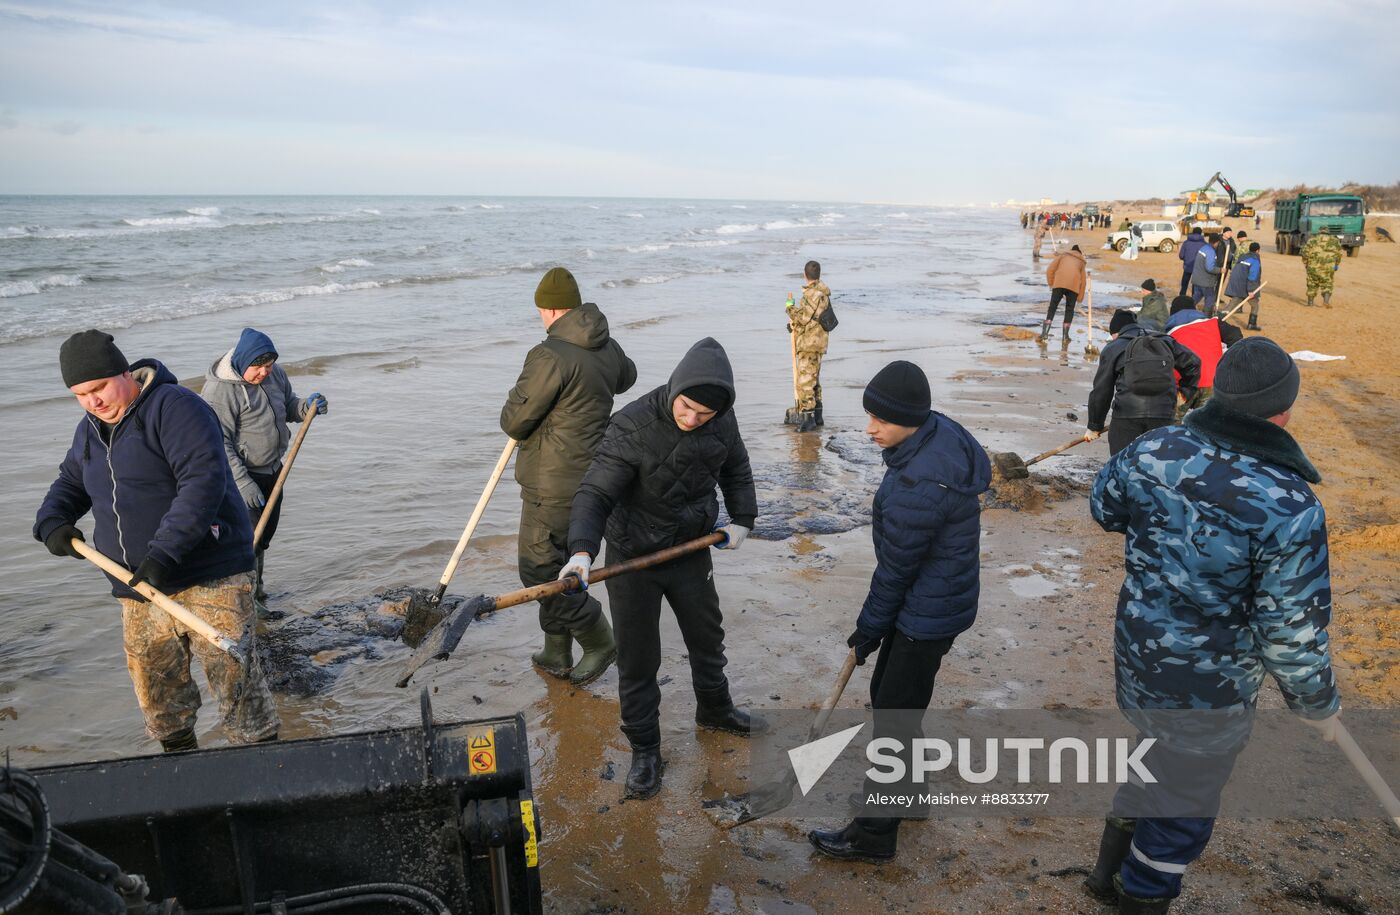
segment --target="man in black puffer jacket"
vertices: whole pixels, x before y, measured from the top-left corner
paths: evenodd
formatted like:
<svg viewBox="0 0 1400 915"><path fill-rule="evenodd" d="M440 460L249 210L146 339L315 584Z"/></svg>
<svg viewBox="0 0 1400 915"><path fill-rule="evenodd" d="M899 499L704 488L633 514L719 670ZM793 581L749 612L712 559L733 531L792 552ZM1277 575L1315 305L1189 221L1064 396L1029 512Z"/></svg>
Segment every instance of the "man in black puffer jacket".
<svg viewBox="0 0 1400 915"><path fill-rule="evenodd" d="M913 363L898 360L883 368L867 386L863 401L871 420L866 431L882 449L887 471L873 498L872 530L877 566L849 643L860 665L878 648L879 653L870 687L876 737L894 737L907 749L923 734L918 720L931 702L935 677L955 638L975 621L980 587L980 494L988 488L992 474L986 452L970 433L947 416L931 411L931 393L925 373ZM900 813L908 817L912 811L866 803L872 792L915 795L930 790L924 784L880 785L870 781L856 806L864 813L843 829L811 831L808 838L820 852L839 859L881 862L895 857Z"/></svg>
<svg viewBox="0 0 1400 915"><path fill-rule="evenodd" d="M732 408L735 397L733 373L724 349L711 337L694 344L667 382L614 414L573 501L569 536L572 557L558 576L577 575L586 587L588 571L606 533L608 565L677 545L711 532L718 522L717 484L730 518L723 549L739 549L758 515L750 462ZM746 736L763 723L733 706L725 673L724 629L708 550L606 582L617 643L622 729L632 745L633 758L626 782L627 797L650 798L659 791L661 775L658 672L661 660L659 627L660 607L663 596L676 615L687 649L697 703L696 724Z"/></svg>

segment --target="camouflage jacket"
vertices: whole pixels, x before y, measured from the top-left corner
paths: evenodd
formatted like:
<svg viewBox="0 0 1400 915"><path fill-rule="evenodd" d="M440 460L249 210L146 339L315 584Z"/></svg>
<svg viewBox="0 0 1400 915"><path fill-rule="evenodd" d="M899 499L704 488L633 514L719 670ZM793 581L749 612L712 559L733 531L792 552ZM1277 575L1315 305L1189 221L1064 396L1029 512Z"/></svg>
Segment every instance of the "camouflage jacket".
<svg viewBox="0 0 1400 915"><path fill-rule="evenodd" d="M1344 250L1339 240L1333 235L1322 233L1311 236L1300 252L1307 270L1331 270L1340 265Z"/></svg>
<svg viewBox="0 0 1400 915"><path fill-rule="evenodd" d="M821 326L817 318L830 306L830 289L821 281L811 281L804 286L800 301L789 313L790 322L796 334L796 351L802 353L826 353L828 345L828 334Z"/></svg>
<svg viewBox="0 0 1400 915"><path fill-rule="evenodd" d="M1307 484L1321 479L1290 435L1267 421L1228 410L1214 401L1188 414L1184 424L1149 431L1111 459L1096 476L1090 505L1094 518L1105 530L1125 533L1125 578L1119 593L1115 631L1117 704L1123 709L1252 709L1266 671L1275 679L1289 707L1312 718L1324 717L1340 707L1327 645L1331 598L1327 535L1323 507Z"/></svg>

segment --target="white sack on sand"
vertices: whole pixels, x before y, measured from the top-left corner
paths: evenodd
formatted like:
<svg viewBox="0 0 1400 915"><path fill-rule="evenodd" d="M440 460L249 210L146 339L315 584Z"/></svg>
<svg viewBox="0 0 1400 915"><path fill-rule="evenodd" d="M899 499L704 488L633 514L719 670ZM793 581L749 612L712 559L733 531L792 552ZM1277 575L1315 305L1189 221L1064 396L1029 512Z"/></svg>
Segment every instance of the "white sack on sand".
<svg viewBox="0 0 1400 915"><path fill-rule="evenodd" d="M1311 362L1321 362L1341 360L1345 360L1347 356L1341 355L1331 355L1323 354L1308 350L1295 352L1290 354L1292 358L1298 361Z"/></svg>

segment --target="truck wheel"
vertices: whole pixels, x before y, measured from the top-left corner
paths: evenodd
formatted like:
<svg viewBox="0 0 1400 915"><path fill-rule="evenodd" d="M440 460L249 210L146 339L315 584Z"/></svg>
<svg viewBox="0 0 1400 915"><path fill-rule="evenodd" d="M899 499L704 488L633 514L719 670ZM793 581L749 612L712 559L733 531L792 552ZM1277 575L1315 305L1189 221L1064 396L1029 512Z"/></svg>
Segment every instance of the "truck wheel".
<svg viewBox="0 0 1400 915"><path fill-rule="evenodd" d="M1114 244L1114 249L1120 253L1128 249L1129 243L1127 239L1121 239Z"/></svg>
<svg viewBox="0 0 1400 915"><path fill-rule="evenodd" d="M1351 246L1345 248L1346 254L1349 257L1354 257L1358 254L1359 250L1359 246Z"/></svg>
<svg viewBox="0 0 1400 915"><path fill-rule="evenodd" d="M1275 242L1276 252L1283 255L1289 254L1287 235L1281 233L1277 233Z"/></svg>
<svg viewBox="0 0 1400 915"><path fill-rule="evenodd" d="M1157 249L1162 253L1170 253L1174 250L1175 246L1174 240L1168 238L1162 240Z"/></svg>

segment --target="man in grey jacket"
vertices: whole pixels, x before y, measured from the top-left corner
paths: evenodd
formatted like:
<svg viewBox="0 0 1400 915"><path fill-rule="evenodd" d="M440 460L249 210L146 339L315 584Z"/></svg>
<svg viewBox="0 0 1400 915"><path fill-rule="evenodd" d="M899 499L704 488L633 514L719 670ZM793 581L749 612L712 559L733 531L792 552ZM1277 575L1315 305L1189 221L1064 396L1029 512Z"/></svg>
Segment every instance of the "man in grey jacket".
<svg viewBox="0 0 1400 915"><path fill-rule="evenodd" d="M208 372L202 395L215 411L222 429L226 454L239 492L247 507L252 525L257 526L282 465L282 458L290 440L289 422L303 422L313 410L319 414L327 413L327 398L316 392L303 400L294 392L286 372L277 362L278 354L269 336L251 328L244 328L236 345L213 363ZM256 568L255 602L260 616L266 614L263 581L264 554L277 528L284 499L274 505L260 541L255 544Z"/></svg>

